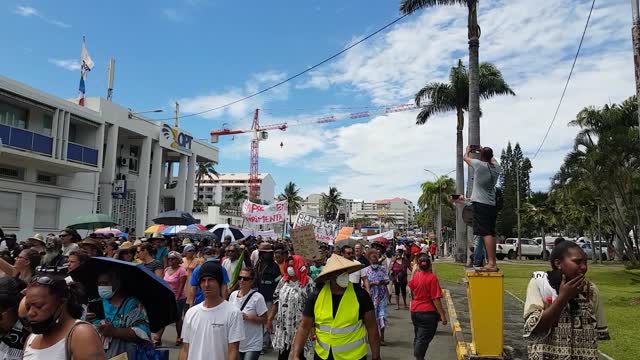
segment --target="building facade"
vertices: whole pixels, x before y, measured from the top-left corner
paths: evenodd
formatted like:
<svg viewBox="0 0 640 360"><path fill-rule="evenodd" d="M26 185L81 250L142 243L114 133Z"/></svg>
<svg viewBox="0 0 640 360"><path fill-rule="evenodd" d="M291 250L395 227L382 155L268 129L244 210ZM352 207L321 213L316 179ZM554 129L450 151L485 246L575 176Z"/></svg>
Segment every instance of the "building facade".
<svg viewBox="0 0 640 360"><path fill-rule="evenodd" d="M363 200L354 200L351 205L352 218L366 218L375 221L380 221L380 219L391 218L394 220L393 226L400 229L406 229L415 222L415 207L411 201L403 198L396 198L377 200L371 202L367 202Z"/></svg>
<svg viewBox="0 0 640 360"><path fill-rule="evenodd" d="M245 190L248 198L249 192L249 173L231 173L229 174L221 174L217 177L205 178L201 180L198 188L198 184L195 185L193 193L204 206L220 205L233 206L233 201L230 195L236 190ZM276 184L272 176L267 173L262 173L258 175L259 180L258 197L259 200L270 204L274 201Z"/></svg>
<svg viewBox="0 0 640 360"><path fill-rule="evenodd" d="M301 204L301 208L300 212L313 216L318 217L323 215L321 209L321 204L322 194L309 194ZM351 219L352 211L352 207L353 199L342 199L342 202L339 208L339 212L338 216L340 221L347 222Z"/></svg>
<svg viewBox="0 0 640 360"><path fill-rule="evenodd" d="M56 97L12 80L0 76L0 216L0 226L6 232L16 233L20 240L37 233L56 232L71 222L75 217L97 212L108 214L123 228L135 229L139 235L159 212L172 209L191 210L193 199L191 191L195 177L196 161L218 161L218 149L192 139L182 130L134 116L127 109L100 98L86 98L86 107L79 106L73 102Z"/></svg>

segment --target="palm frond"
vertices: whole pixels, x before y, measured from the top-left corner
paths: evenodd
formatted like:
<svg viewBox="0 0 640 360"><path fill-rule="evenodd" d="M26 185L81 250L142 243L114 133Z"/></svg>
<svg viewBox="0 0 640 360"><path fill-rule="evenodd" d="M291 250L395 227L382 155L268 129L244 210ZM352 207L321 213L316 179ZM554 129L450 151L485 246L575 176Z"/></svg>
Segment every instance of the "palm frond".
<svg viewBox="0 0 640 360"><path fill-rule="evenodd" d="M494 64L488 63L482 63L480 66L479 78L480 82L480 96L484 99L488 99L497 95L511 95L515 96L515 94L505 80L501 72Z"/></svg>
<svg viewBox="0 0 640 360"><path fill-rule="evenodd" d="M466 6L468 4L468 0L402 0L400 6L400 12L404 14L409 14L419 9L429 7L444 5L462 5Z"/></svg>

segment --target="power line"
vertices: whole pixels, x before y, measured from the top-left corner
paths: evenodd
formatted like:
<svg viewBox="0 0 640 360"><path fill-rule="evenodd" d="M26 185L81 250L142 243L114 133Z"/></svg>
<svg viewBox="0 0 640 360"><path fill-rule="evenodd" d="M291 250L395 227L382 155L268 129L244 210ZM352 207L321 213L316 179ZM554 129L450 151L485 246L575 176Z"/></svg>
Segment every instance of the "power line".
<svg viewBox="0 0 640 360"><path fill-rule="evenodd" d="M304 74L311 71L332 60L372 37L383 31L409 15L410 14L405 14L387 24L353 44L333 55L310 67L286 79L254 93L219 106L202 111L190 114L179 116L183 118L201 115L210 112L222 109L257 96L295 79ZM174 118L165 118L163 119L151 119L156 121L171 120Z"/></svg>
<svg viewBox="0 0 640 360"><path fill-rule="evenodd" d="M535 159L540 151L545 142L556 119L563 101L567 89L573 73L584 40L589 24L595 4L596 0L593 0L589 13L582 35L570 72L566 82L558 105L556 109L553 117L551 122L541 143L534 155L532 159Z"/></svg>

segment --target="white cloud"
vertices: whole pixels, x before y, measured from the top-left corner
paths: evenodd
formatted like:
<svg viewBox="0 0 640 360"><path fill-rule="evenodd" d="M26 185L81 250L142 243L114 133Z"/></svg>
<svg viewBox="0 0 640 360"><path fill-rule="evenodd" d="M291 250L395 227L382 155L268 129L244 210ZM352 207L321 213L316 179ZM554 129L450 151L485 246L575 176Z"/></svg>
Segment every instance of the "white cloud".
<svg viewBox="0 0 640 360"><path fill-rule="evenodd" d="M62 28L70 28L71 25L61 21L47 17L42 13L36 9L32 7L28 6L24 6L18 5L14 11L14 13L20 16L27 17L35 17L39 18L48 23Z"/></svg>
<svg viewBox="0 0 640 360"><path fill-rule="evenodd" d="M64 69L71 71L76 71L80 70L80 66L81 66L80 62L78 60L64 59L49 59L48 62Z"/></svg>
<svg viewBox="0 0 640 360"><path fill-rule="evenodd" d="M184 19L184 17L177 9L173 8L164 8L166 9L162 9L162 14L168 19L173 22L182 22Z"/></svg>

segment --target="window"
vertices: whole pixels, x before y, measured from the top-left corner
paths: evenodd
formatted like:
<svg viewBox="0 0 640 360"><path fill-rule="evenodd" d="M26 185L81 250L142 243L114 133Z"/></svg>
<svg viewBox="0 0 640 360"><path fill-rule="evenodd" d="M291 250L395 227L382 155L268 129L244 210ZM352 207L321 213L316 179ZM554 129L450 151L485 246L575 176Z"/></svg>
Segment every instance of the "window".
<svg viewBox="0 0 640 360"><path fill-rule="evenodd" d="M58 229L59 199L54 197L36 195L36 205L35 216L36 222L35 227L39 229Z"/></svg>
<svg viewBox="0 0 640 360"><path fill-rule="evenodd" d="M49 114L45 114L43 117L42 125L42 129L41 133L47 136L51 136L52 132L52 130L53 116Z"/></svg>
<svg viewBox="0 0 640 360"><path fill-rule="evenodd" d="M51 174L43 173L38 172L37 177L37 182L39 183L52 185L56 185L57 183L57 176Z"/></svg>
<svg viewBox="0 0 640 360"><path fill-rule="evenodd" d="M13 227L15 228L19 227L19 217L21 205L21 193L16 193L0 191L0 227Z"/></svg>
<svg viewBox="0 0 640 360"><path fill-rule="evenodd" d="M140 155L140 150L139 146L135 145L130 145L129 148L129 170L133 172L138 172L139 165L138 163L139 153Z"/></svg>
<svg viewBox="0 0 640 360"><path fill-rule="evenodd" d="M75 143L77 143L77 128L76 124L70 123L69 126L68 141Z"/></svg>
<svg viewBox="0 0 640 360"><path fill-rule="evenodd" d="M24 170L25 169L16 167L5 165L0 165L0 177L16 179L17 180L24 180Z"/></svg>
<svg viewBox="0 0 640 360"><path fill-rule="evenodd" d="M10 104L4 103L0 103L0 124L23 129L27 128L28 111Z"/></svg>

